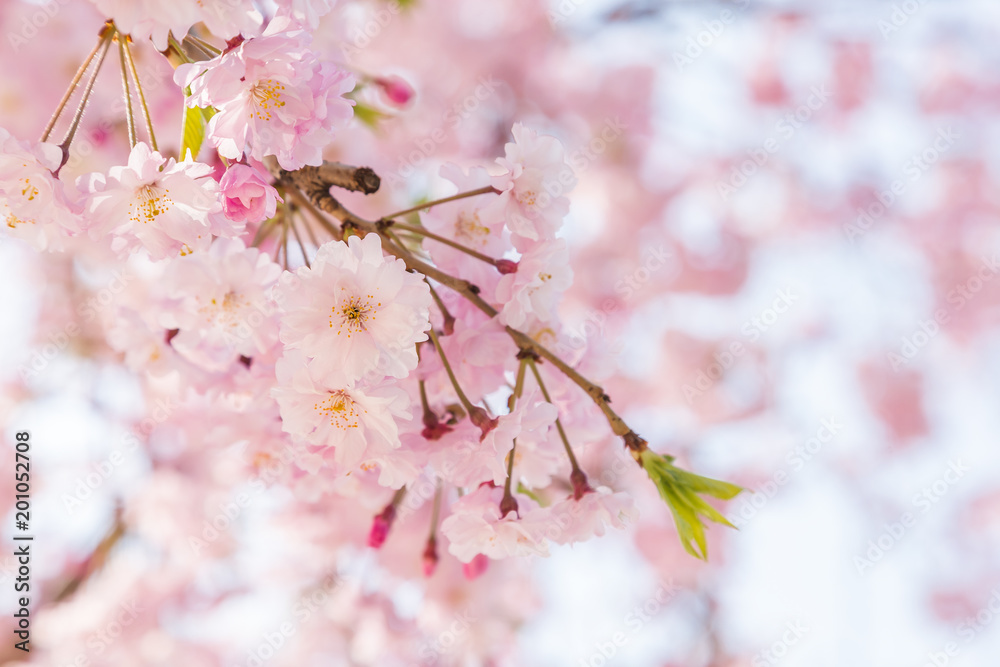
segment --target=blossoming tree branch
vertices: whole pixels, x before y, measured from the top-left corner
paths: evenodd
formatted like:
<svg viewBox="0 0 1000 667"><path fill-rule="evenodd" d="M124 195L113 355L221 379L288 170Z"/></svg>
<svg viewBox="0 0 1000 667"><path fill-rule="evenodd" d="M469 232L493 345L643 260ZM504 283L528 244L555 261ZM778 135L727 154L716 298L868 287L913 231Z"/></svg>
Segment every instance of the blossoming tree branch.
<svg viewBox="0 0 1000 667"><path fill-rule="evenodd" d="M607 433L616 436L668 505L685 550L699 558L708 557L704 519L731 525L704 497L730 500L741 488L682 470L669 455L657 453L624 420L601 385L587 377L585 351L568 358L560 355L559 299L573 279L568 243L561 234L571 201L562 194L576 182L560 141L518 123L495 165L444 165L439 176L454 185L455 194L368 219L351 211L346 199L378 192L381 178L371 169L323 160L338 133L368 131L348 124L356 112L358 90L378 86L393 102L404 105L414 93L403 80L368 76L322 58L310 48L319 3L285 3L268 22L248 11L197 10L194 3L181 2L169 22L119 11L105 24L37 143L2 133L4 174L0 202L8 233L43 251L61 252L89 242L122 264L141 262L150 279L142 296L122 298L107 340L146 381L215 407L219 436L243 443L258 470L287 457L292 464L275 480L307 503L331 494L357 499L358 508L375 507L368 544L379 548L391 537L405 498L419 479L433 479L432 511L411 549L429 578L446 549L473 578L493 559L548 553L549 543L574 543L625 525L638 515L628 491L594 484L576 456L580 448ZM118 61L130 151L118 165L68 181L61 177L99 72ZM162 154L133 52L145 38L175 67L174 82L185 93L180 149L176 157ZM171 417L183 431L185 414Z"/></svg>

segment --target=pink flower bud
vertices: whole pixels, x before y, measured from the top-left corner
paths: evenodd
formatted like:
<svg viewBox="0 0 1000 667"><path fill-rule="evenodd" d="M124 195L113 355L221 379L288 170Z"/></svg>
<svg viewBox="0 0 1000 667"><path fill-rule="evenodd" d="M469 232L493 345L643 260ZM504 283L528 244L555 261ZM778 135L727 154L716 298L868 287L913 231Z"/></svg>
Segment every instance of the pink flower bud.
<svg viewBox="0 0 1000 667"><path fill-rule="evenodd" d="M273 186L254 168L241 164L233 164L220 179L220 187L223 198L223 207L226 217L235 221L245 221L252 224L259 223L275 215L277 202L282 200Z"/></svg>
<svg viewBox="0 0 1000 667"><path fill-rule="evenodd" d="M463 573L466 579L471 580L475 579L485 572L489 564L489 558L482 554L477 554L469 563L463 564Z"/></svg>
<svg viewBox="0 0 1000 667"><path fill-rule="evenodd" d="M374 83L380 87L387 98L391 103L399 107L403 107L407 105L415 95L414 89L405 80L398 76L394 75L383 77L374 78Z"/></svg>
<svg viewBox="0 0 1000 667"><path fill-rule="evenodd" d="M474 406L470 412L469 416L471 422L481 430L481 440L492 430L497 427L498 421L496 418L490 418L487 412L482 407Z"/></svg>
<svg viewBox="0 0 1000 667"><path fill-rule="evenodd" d="M380 514L375 516L369 536L368 541L368 545L373 548L380 548L384 543L386 539L390 528L395 519L396 513L395 505L389 504Z"/></svg>
<svg viewBox="0 0 1000 667"><path fill-rule="evenodd" d="M498 259L495 263L496 267L502 275L517 273L518 263L510 260L502 259Z"/></svg>
<svg viewBox="0 0 1000 667"><path fill-rule="evenodd" d="M505 517L511 512L514 512L519 519L518 502L512 495L505 495L500 502L501 519Z"/></svg>
<svg viewBox="0 0 1000 667"><path fill-rule="evenodd" d="M570 478L573 488L573 498L576 500L580 500L585 494L594 492L594 490L589 484L586 474L581 470L577 469L571 474Z"/></svg>
<svg viewBox="0 0 1000 667"><path fill-rule="evenodd" d="M427 544L422 556L423 562L423 568L424 576L429 578L433 575L436 569L439 559L436 546L436 538L432 535L428 540Z"/></svg>
<svg viewBox="0 0 1000 667"><path fill-rule="evenodd" d="M424 428L421 433L424 438L431 441L438 440L446 434L454 430L451 426L445 423L441 422L435 413L429 410L425 412L423 419Z"/></svg>

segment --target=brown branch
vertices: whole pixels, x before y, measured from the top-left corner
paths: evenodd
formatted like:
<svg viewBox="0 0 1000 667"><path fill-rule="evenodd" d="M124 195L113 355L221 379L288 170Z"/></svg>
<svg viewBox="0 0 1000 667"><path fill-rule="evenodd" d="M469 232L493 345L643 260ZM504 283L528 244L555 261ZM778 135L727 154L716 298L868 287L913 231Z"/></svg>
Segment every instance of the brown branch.
<svg viewBox="0 0 1000 667"><path fill-rule="evenodd" d="M333 162L326 162L319 167L307 166L293 172L282 172L279 177L287 174L294 173L296 181L304 191L309 192L318 187L327 189L331 186L335 186L345 189L370 194L374 193L380 188L380 179L374 171L367 167L355 167Z"/></svg>
<svg viewBox="0 0 1000 667"><path fill-rule="evenodd" d="M373 232L381 236L383 249L390 254L404 261L408 269L420 273L457 292L490 317L498 316L498 311L480 296L480 289L470 282L450 275L416 257L396 243L378 222L363 219L347 209L330 194L330 183L318 180L314 171L303 174L303 170L288 172L281 170L273 160L269 167L276 176L299 187L317 208L340 220L344 227L352 227L361 237ZM548 361L588 394L605 416L613 432L624 439L625 444L636 461L640 461L640 453L647 448L647 442L633 431L627 424L610 406L611 399L600 386L589 380L547 348L523 332L505 325L506 332L523 352L533 354Z"/></svg>

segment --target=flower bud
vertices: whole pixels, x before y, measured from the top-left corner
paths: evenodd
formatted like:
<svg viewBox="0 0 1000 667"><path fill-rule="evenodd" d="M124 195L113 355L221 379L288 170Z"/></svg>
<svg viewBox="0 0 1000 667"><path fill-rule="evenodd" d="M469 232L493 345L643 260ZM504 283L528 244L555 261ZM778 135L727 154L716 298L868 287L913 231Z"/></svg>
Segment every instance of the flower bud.
<svg viewBox="0 0 1000 667"><path fill-rule="evenodd" d="M489 564L489 558L482 554L478 554L468 563L463 564L463 573L466 579L471 580L475 579L485 572Z"/></svg>
<svg viewBox="0 0 1000 667"><path fill-rule="evenodd" d="M375 516L369 536L368 541L368 545L373 548L380 548L384 543L387 537L389 530L395 519L396 515L396 509L394 505L390 503L380 514Z"/></svg>
<svg viewBox="0 0 1000 667"><path fill-rule="evenodd" d="M502 275L517 273L518 263L511 260L503 259L499 259L494 262L496 267Z"/></svg>
<svg viewBox="0 0 1000 667"><path fill-rule="evenodd" d="M374 83L379 86L388 100L394 105L398 107L404 107L412 100L415 95L414 89L405 80L398 76L394 75L390 75L385 77L378 77L374 79Z"/></svg>

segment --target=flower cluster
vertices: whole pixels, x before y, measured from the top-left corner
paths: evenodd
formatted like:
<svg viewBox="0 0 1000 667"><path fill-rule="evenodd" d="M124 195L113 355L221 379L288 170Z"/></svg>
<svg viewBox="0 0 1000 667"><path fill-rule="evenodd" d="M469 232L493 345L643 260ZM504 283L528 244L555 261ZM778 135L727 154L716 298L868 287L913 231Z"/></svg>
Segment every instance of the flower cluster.
<svg viewBox="0 0 1000 667"><path fill-rule="evenodd" d="M273 394L280 404L285 429L307 444L332 449L336 463L347 471L375 453L384 455L400 446L396 420L410 417L408 395L393 382L407 377L418 364L416 344L427 340L431 299L428 286L419 276L407 272L402 261L385 258L378 235L364 237L352 236L346 241L333 241L319 247L312 265L284 275L277 295L281 308L281 338L287 352L278 367L278 385Z"/></svg>
<svg viewBox="0 0 1000 667"><path fill-rule="evenodd" d="M223 157L236 160L246 156L259 160L274 155L284 169L296 169L306 165L318 166L322 161L322 151L332 140L335 127L352 117L352 102L342 97L355 87L354 77L347 72L319 59L309 47L310 33L300 27L289 17L273 19L260 36L247 39L211 60L180 65L175 72L175 82L191 91L186 103L191 107L213 107L216 111L208 126L208 139Z"/></svg>
<svg viewBox="0 0 1000 667"><path fill-rule="evenodd" d="M609 378L607 358L587 342L570 359L553 351L571 347L561 308L573 283L572 246L563 227L577 178L561 141L516 122L501 157L440 165L439 199L381 191L376 170L333 162L334 131L364 148L365 127L343 128L357 107L362 120L418 107L415 90L399 75L346 70L313 51L314 29L333 4L324 0L278 0L267 22L251 1L224 3L93 0L112 17L39 143L27 144L0 129L0 210L7 235L41 250L65 252L65 272L89 280L80 316L88 328L73 345L96 347L139 377L144 396L157 399L147 419L130 433L151 459L154 481L127 501L123 520L192 575L204 559L225 557L236 539L215 525L186 540L191 553L176 554L178 538L221 495L239 497L276 487L292 520L326 556L351 545L378 548L385 567L405 572L414 567L442 587L477 584L502 560L534 555L630 526L640 514L626 474L604 475L612 449L645 469L674 513L686 549L700 559L708 555L701 517L725 522L698 494L730 499L740 488L686 473L649 449L616 412L600 384ZM84 111L93 107L91 78L61 146L46 141L92 63L95 77L113 43L117 45L125 93L129 149L82 174L68 162ZM175 69L173 94L186 93L181 146L159 149L126 32L151 39ZM168 498L180 497L160 532L151 530ZM393 205L400 211L369 220L356 212ZM149 140L136 139L139 114ZM115 144L94 130L91 143Z"/></svg>

